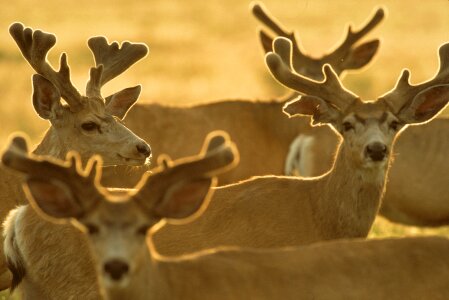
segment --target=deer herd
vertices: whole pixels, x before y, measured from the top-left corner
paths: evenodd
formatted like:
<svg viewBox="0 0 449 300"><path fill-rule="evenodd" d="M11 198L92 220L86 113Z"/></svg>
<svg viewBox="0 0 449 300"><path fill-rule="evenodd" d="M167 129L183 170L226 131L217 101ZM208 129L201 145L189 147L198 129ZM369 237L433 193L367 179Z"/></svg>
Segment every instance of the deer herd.
<svg viewBox="0 0 449 300"><path fill-rule="evenodd" d="M343 42L328 54L316 59L305 54L292 31L287 30L259 3L254 3L251 13L271 31L260 30L259 37L265 53L265 63L274 78L292 91L286 98L271 100L223 100L195 106L168 106L156 103L136 104L142 88L138 85L105 97L101 94L101 87L147 55L148 47L143 43L110 42L103 36L89 38L88 43L96 64L90 70L85 96L71 83L67 54L61 54L59 70L55 70L47 60L47 54L57 41L55 35L14 23L8 29L25 59L34 70L32 104L39 117L50 121L50 126L39 145L31 152L24 134L13 134L2 156L0 171L0 216L3 220L3 245L0 249L0 289L20 290L22 299L420 299L449 299L449 239L442 237L412 237L365 240L378 213L395 222L418 226L436 226L449 224L449 119L435 118L449 103L449 42L439 47L439 68L434 77L419 84L410 84L410 71L405 68L393 89L373 100L364 100L343 86L340 76L346 71L362 68L374 58L380 45L379 39L359 42L384 19L384 9L378 9L365 25L355 32L350 26ZM152 167L151 158L157 155L156 166Z"/></svg>

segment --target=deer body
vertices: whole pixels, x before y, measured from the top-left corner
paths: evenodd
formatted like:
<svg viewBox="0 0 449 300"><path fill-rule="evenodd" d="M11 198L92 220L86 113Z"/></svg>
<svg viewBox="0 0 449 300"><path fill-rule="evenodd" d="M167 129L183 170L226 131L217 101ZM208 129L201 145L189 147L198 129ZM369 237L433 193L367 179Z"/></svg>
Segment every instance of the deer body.
<svg viewBox="0 0 449 300"><path fill-rule="evenodd" d="M222 130L228 132L238 145L242 145L240 152L240 164L234 169L219 177L220 184L227 184L248 178L257 174L264 174L283 175L284 165L290 142L300 133L312 133L318 137L325 135L331 136L327 141L332 144L337 142L338 138L328 127L312 129L307 119L303 118L288 119L282 111L285 102L279 101L269 101L271 102L233 100L233 101L210 103L187 107L172 107L154 104L135 105L129 112L125 121L126 126L138 135L155 142L151 145L154 154L168 154L172 159L192 155L200 149L205 135L209 132L216 130ZM140 172L133 168L123 166L105 172L103 180L110 186L124 186L124 179L127 187L133 187L148 168L143 167ZM327 169L314 170L315 175L323 174ZM332 161L332 157L327 157L329 165ZM127 176L117 176L121 171ZM142 122L138 120L151 120L151 122ZM128 173L126 169L133 170Z"/></svg>
<svg viewBox="0 0 449 300"><path fill-rule="evenodd" d="M383 193L387 169L386 165L376 170L355 169L351 165L351 154L346 151L344 141L337 155L336 163L332 171L320 177L308 179L289 177L267 176L257 177L235 184L217 188L207 210L202 217L183 226L167 225L161 228L153 237L156 249L163 255L178 255L215 247L219 245L263 248L301 245L331 239L366 237L374 220L380 206L380 200Z"/></svg>
<svg viewBox="0 0 449 300"><path fill-rule="evenodd" d="M35 212L28 204L11 211L4 223L9 225L8 232L5 236L5 253L10 261L19 262L15 264L17 268L12 269L13 276L17 276L21 272L25 272L25 279L21 284L20 289L23 293L23 299L99 299L99 287L97 283L93 261L88 248L79 245L86 245L86 237L81 234L73 234L74 228L68 224L61 224L50 226L42 221L42 217ZM56 268L51 268L52 261L61 261L66 262ZM61 246L61 236L67 236L63 250ZM73 272L71 264L83 266ZM39 240L45 242L45 246L35 242ZM59 289L49 289L50 286L57 286ZM65 273L69 276L60 276ZM27 237L32 235L32 239ZM18 283L13 282L13 286Z"/></svg>
<svg viewBox="0 0 449 300"><path fill-rule="evenodd" d="M449 271L449 260L447 256L449 241L443 238L428 238L408 238L401 240L337 241L279 250L235 249L213 249L178 258L161 258L150 251L146 263L142 268L142 273L133 278L129 288L119 291L107 288L106 298L111 300L128 298L133 299L204 299L208 298L219 299L357 299L445 299L449 294L447 288Z"/></svg>
<svg viewBox="0 0 449 300"><path fill-rule="evenodd" d="M447 155L449 148L449 118L438 118L423 126L413 127L404 133L399 140L395 149L396 157L395 162L390 172L391 176L386 191L384 204L381 209L381 214L393 221L417 226L437 226L449 224L449 205L448 201L449 163L447 159Z"/></svg>

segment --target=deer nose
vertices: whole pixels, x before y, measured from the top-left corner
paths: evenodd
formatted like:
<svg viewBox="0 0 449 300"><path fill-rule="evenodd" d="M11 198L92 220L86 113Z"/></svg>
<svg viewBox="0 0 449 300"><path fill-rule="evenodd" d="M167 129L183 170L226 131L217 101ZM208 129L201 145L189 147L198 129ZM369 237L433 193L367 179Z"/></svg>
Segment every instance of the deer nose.
<svg viewBox="0 0 449 300"><path fill-rule="evenodd" d="M149 157L151 154L151 150L150 146L146 143L145 144L144 142L137 145L136 144L136 148L138 152L138 153L142 154L146 157Z"/></svg>
<svg viewBox="0 0 449 300"><path fill-rule="evenodd" d="M374 142L372 143L367 145L365 149L365 155L370 158L374 161L382 161L387 155L387 146L384 144L380 142Z"/></svg>
<svg viewBox="0 0 449 300"><path fill-rule="evenodd" d="M118 281L129 271L129 267L127 263L126 262L119 259L114 259L105 263L104 267L104 271L109 274L112 279Z"/></svg>

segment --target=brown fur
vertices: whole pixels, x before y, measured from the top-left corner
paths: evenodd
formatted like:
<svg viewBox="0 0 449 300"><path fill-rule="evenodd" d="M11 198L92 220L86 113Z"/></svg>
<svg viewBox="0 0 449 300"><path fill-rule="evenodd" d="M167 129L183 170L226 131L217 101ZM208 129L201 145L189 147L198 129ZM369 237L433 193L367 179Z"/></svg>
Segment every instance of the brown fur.
<svg viewBox="0 0 449 300"><path fill-rule="evenodd" d="M240 157L240 164L233 170L219 177L219 184L224 185L248 178L252 176L268 174L283 175L285 160L291 141L300 133L314 134L319 138L323 135L331 137L325 142L332 145L338 142L338 138L328 127L312 128L307 118L288 119L282 111L284 101L273 101L269 102L257 101L234 100L184 107L173 107L156 104L135 105L128 114L125 120L125 125L137 134L152 143L152 150L155 157L161 154L166 154L173 158L179 158L197 153L201 146L205 135L209 132L216 130L223 130L229 133L239 147ZM121 167L121 171L113 168L104 172L103 182L107 182L109 186L122 186L133 187L147 168L139 172L131 167ZM315 175L323 174L329 169L317 169ZM332 157L327 157L329 166L332 161ZM139 120L151 120L151 122L143 122ZM125 175L119 176L122 171Z"/></svg>
<svg viewBox="0 0 449 300"><path fill-rule="evenodd" d="M389 173L389 179L380 213L392 221L417 226L439 226L449 224L449 202L447 201L449 176L449 163L447 156L449 145L449 119L441 117L421 126L411 126L399 137L393 151L394 163ZM327 158L332 157L332 148L338 146L321 147L321 139L317 140L310 149L314 154L314 159L310 164L311 168L304 176L312 176L320 170L332 168ZM334 143L334 137L329 137L330 143ZM322 140L327 138L323 135Z"/></svg>

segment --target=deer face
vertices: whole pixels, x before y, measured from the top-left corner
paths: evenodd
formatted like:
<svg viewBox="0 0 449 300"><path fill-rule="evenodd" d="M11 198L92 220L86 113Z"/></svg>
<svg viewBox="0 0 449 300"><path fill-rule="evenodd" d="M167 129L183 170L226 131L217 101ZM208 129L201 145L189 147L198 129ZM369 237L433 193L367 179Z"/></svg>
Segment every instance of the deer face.
<svg viewBox="0 0 449 300"><path fill-rule="evenodd" d="M83 161L95 154L102 155L104 161L104 165L141 165L149 162L151 155L151 149L148 144L123 125L120 118L110 112L102 99L90 98L84 102L81 110L73 112L67 107L61 107L60 113L50 119L60 141L66 149L74 150L82 154Z"/></svg>
<svg viewBox="0 0 449 300"><path fill-rule="evenodd" d="M149 49L143 44L124 42L121 46L116 42L109 44L105 37L93 37L88 40L88 44L94 56L96 65L90 69L90 77L86 87L86 96L82 95L72 84L70 78L70 70L65 53L61 55L59 71L54 70L47 60L47 53L56 44L56 37L51 34L25 27L19 23L13 23L10 28L10 32L20 49L24 57L37 73L33 78L33 105L39 116L50 121L53 127L51 134L57 135L54 141L54 148L49 151L51 155L62 156L70 150L77 150L85 160L94 154L99 154L103 157L105 165L125 164L130 165L140 165L145 163L150 156L151 152L149 145L126 128L120 121L132 105L137 101L141 88L137 86L125 89L105 98L101 94L101 88L109 81L123 72L136 62L147 55ZM62 105L61 98L68 104Z"/></svg>
<svg viewBox="0 0 449 300"><path fill-rule="evenodd" d="M145 241L148 229L154 225L160 220L144 214L142 208L132 201L128 200L121 201L101 201L95 209L86 216L77 220L83 231L87 233L91 248L95 256L98 275L106 288L119 287L125 287L129 284L130 278L141 268L145 266L148 253L148 249Z"/></svg>
<svg viewBox="0 0 449 300"><path fill-rule="evenodd" d="M382 101L378 102L367 102L369 103L356 102L352 107L347 110L351 111L335 121L331 124L344 138L346 147L345 150L350 152L349 158L351 157L355 166L365 168L374 168L385 167L388 160L395 137L402 126L398 119L388 108Z"/></svg>

